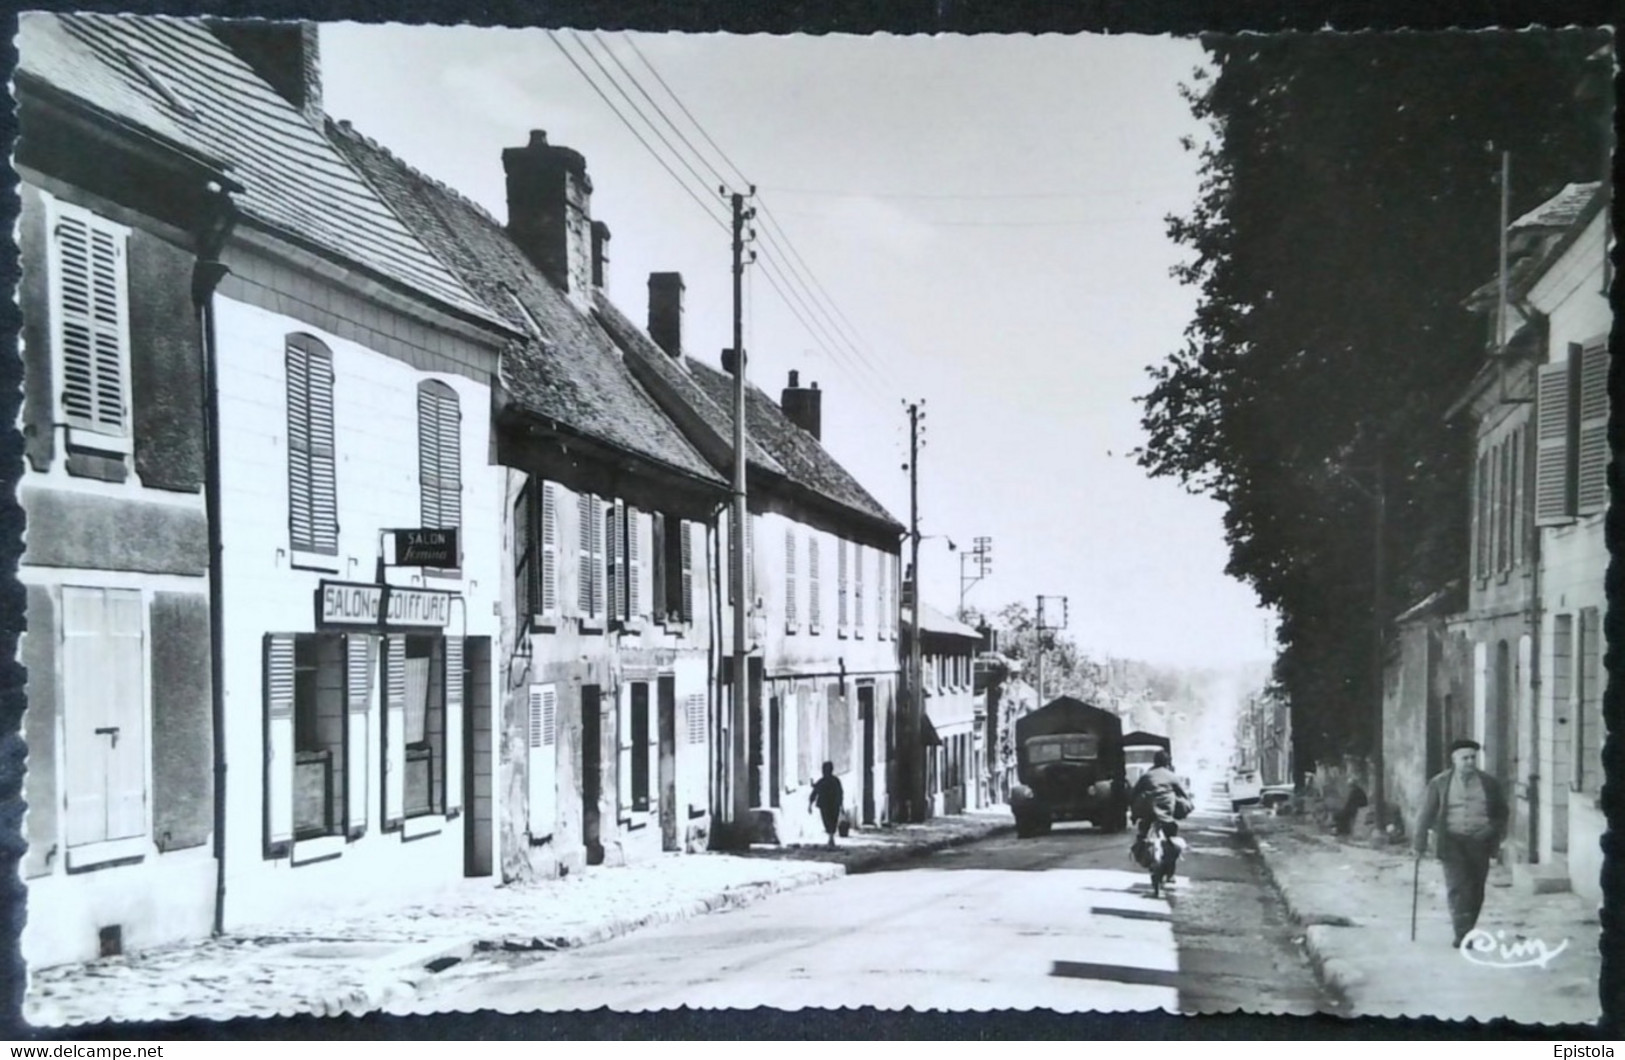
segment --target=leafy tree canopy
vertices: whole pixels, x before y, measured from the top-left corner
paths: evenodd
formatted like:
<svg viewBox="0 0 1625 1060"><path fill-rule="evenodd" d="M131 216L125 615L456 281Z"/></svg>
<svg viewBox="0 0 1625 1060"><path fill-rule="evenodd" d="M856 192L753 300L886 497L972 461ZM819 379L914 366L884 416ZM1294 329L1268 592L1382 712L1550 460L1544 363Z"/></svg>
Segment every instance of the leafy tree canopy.
<svg viewBox="0 0 1625 1060"><path fill-rule="evenodd" d="M1281 35L1205 38L1213 72L1198 70L1183 92L1210 135L1185 145L1200 156L1201 190L1188 215L1168 218L1169 235L1190 254L1174 274L1200 294L1182 347L1151 369L1151 387L1140 400L1148 442L1137 454L1142 467L1224 503L1230 574L1248 582L1281 616L1276 679L1291 698L1305 766L1319 753L1365 749L1372 736L1377 589L1387 616L1466 571L1470 433L1444 415L1484 357L1487 325L1461 307L1466 296L1495 273L1499 235L1501 151L1512 153L1511 216L1538 205L1568 183L1604 179L1612 48L1603 32L1571 31ZM1379 509L1386 562L1380 584L1374 561Z"/></svg>

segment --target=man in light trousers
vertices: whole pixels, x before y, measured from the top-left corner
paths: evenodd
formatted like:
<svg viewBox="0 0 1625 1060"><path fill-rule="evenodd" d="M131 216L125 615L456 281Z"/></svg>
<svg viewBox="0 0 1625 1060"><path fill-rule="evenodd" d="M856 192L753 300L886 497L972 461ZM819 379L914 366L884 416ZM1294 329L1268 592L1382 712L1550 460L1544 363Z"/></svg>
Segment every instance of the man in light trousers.
<svg viewBox="0 0 1625 1060"><path fill-rule="evenodd" d="M1443 867L1454 933L1453 947L1459 947L1476 925L1482 908L1489 867L1505 836L1509 809L1499 781L1478 769L1477 760L1481 745L1471 740L1456 740L1450 748L1451 768L1430 779L1412 837L1418 860L1426 853L1429 831L1435 833L1434 850Z"/></svg>

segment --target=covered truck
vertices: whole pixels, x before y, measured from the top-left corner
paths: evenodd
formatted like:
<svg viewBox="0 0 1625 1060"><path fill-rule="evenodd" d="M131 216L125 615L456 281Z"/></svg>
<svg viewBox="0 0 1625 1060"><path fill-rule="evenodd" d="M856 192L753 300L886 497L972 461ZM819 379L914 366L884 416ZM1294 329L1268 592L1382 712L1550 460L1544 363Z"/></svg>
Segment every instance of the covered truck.
<svg viewBox="0 0 1625 1060"><path fill-rule="evenodd" d="M1047 832L1055 821L1088 821L1101 830L1120 831L1127 826L1128 795L1123 752L1121 720L1114 713L1064 695L1017 719L1014 726L1019 786L1012 790L1010 802L1020 837L1027 837Z"/></svg>

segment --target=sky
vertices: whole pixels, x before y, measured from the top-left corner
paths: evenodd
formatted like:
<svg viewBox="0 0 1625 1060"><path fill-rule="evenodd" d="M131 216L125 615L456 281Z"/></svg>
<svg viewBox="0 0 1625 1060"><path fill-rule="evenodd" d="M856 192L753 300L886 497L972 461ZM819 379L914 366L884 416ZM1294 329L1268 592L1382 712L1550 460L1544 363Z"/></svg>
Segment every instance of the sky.
<svg viewBox="0 0 1625 1060"><path fill-rule="evenodd" d="M684 342L688 353L715 361L732 339L730 238L721 187L754 194L757 263L747 269L744 332L751 380L776 397L793 369L823 389L823 444L906 526L909 516L907 401L925 412L918 476L925 600L950 613L959 604L961 557L978 535L992 538L992 572L966 592L966 606L990 611L1040 595L1068 597L1069 632L1085 652L1180 665L1226 666L1270 657L1269 622L1250 589L1226 576L1220 505L1145 474L1129 455L1144 439L1134 398L1150 388L1145 369L1178 348L1197 301L1168 272L1185 255L1166 238L1164 216L1187 211L1197 192L1196 158L1179 141L1204 135L1177 89L1205 59L1196 41L1150 36L761 36L600 33L336 23L321 29L325 110L506 220L502 148L524 145L533 129L583 154L593 186L591 213L610 228L608 293L633 320L646 320L648 273L678 270L686 283Z"/></svg>

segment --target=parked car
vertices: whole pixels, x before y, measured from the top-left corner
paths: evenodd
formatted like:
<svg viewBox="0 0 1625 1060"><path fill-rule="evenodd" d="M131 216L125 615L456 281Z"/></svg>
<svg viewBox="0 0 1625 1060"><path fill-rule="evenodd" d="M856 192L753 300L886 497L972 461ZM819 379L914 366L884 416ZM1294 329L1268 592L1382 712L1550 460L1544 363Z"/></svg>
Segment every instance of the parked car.
<svg viewBox="0 0 1625 1060"><path fill-rule="evenodd" d="M1239 810L1242 805L1258 804L1262 800L1263 786L1259 772L1255 769L1238 769L1232 771L1228 784L1228 792L1233 812Z"/></svg>
<svg viewBox="0 0 1625 1060"><path fill-rule="evenodd" d="M1261 803L1266 807L1275 807L1289 803L1295 794L1293 787L1289 784L1279 784L1277 785L1268 785L1262 788L1260 798Z"/></svg>

